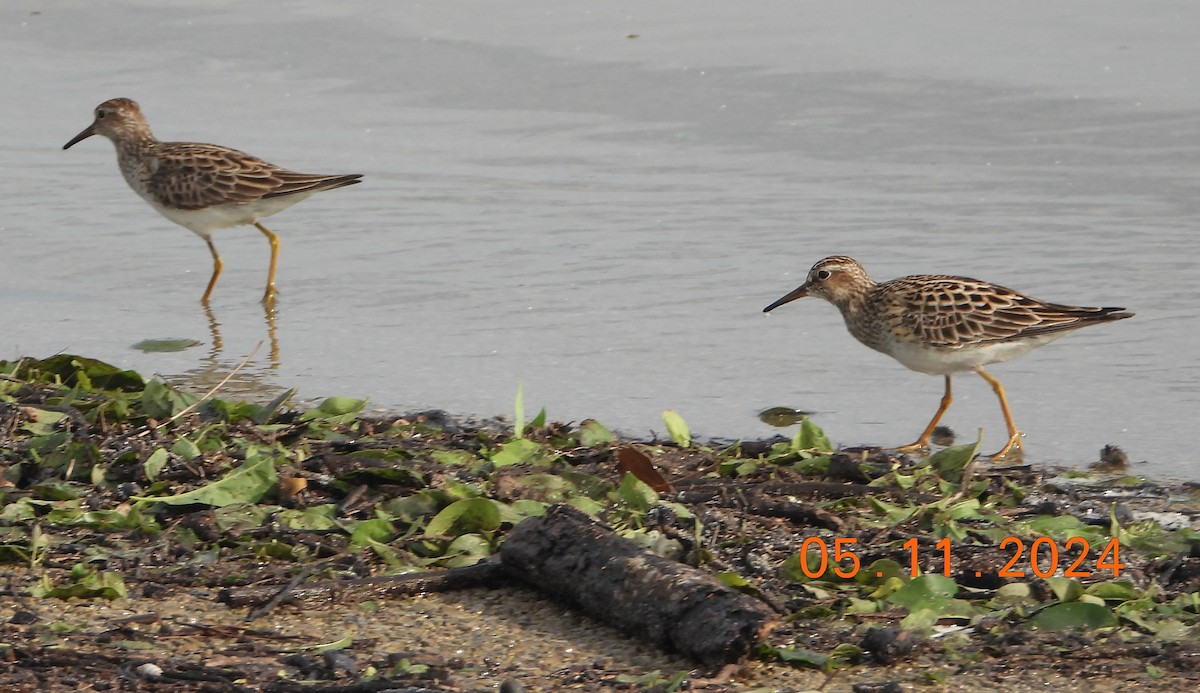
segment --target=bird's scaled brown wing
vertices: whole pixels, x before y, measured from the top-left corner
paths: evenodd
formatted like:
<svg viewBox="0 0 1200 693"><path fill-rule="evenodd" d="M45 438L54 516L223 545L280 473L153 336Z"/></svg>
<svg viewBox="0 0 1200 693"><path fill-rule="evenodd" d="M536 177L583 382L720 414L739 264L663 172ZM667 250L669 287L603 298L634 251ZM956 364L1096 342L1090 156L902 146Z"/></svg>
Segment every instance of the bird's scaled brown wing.
<svg viewBox="0 0 1200 693"><path fill-rule="evenodd" d="M879 289L889 293L888 307L880 317L895 335L910 331L922 342L933 347L952 348L973 344L987 344L1075 329L1093 322L1117 318L1113 312L1122 309L1078 307L1044 303L1005 287L966 278L947 276L925 276L899 279L880 285Z"/></svg>
<svg viewBox="0 0 1200 693"><path fill-rule="evenodd" d="M358 183L362 177L362 174L329 175L300 173L286 170L277 170L276 177L279 181L279 185L264 197L271 197L304 193L310 193L342 187Z"/></svg>
<svg viewBox="0 0 1200 693"><path fill-rule="evenodd" d="M156 168L147 181L148 190L162 203L176 208L193 210L224 204L235 204L251 202L263 198L284 184L280 176L283 169L240 151L215 145L192 143L162 143L155 153Z"/></svg>

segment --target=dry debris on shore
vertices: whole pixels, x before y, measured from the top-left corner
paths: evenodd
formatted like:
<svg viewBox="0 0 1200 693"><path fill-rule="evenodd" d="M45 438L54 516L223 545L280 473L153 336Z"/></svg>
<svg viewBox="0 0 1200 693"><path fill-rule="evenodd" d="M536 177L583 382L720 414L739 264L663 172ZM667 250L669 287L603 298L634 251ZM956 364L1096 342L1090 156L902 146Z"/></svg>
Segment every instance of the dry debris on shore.
<svg viewBox="0 0 1200 693"><path fill-rule="evenodd" d="M463 422L436 411L401 417L366 417L362 400L332 398L311 409L294 409L285 395L268 404L196 399L165 384L84 357L63 356L0 363L0 560L7 575L0 596L0 690L343 691L410 690L590 690L968 690L984 685L1012 691L1056 685L1077 690L1177 690L1200 682L1200 491L1117 474L1063 474L975 463L975 445L952 446L921 460L877 450L835 450L811 421L800 422L794 437L723 445L695 443L678 417L667 415L670 440L621 440L597 422Z"/></svg>

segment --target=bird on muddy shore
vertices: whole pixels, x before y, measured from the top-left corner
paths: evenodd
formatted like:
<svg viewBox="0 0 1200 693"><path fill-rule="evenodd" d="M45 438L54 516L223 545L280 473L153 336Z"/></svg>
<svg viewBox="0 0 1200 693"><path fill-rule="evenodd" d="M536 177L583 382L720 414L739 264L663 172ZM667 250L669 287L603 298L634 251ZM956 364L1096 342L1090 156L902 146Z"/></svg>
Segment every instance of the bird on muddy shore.
<svg viewBox="0 0 1200 693"><path fill-rule="evenodd" d="M992 457L999 458L1021 448L1021 434L1014 423L1002 384L983 369L984 365L1010 360L1080 328L1134 316L1121 307L1081 307L1043 302L999 285L963 277L940 275L912 275L877 284L854 258L834 255L818 261L808 273L805 283L766 307L764 313L795 300L810 296L823 298L838 308L850 333L863 344L892 357L911 370L945 377L945 391L939 408L917 441L898 450L928 449L930 437L952 401L951 374L972 369L991 385L1001 405L1009 436L1007 444Z"/></svg>
<svg viewBox="0 0 1200 693"><path fill-rule="evenodd" d="M253 225L268 238L271 252L266 289L262 301L270 308L276 300L275 279L280 239L261 223L260 219L277 213L318 192L356 184L363 178L361 174L337 175L307 174L290 171L237 150L217 145L187 142L162 142L155 138L137 103L127 98L115 98L96 106L93 122L63 146L64 150L93 135L101 135L111 140L116 148L119 168L130 187L165 217L199 235L207 244L213 259L213 272L200 302L206 305L224 266L211 238L217 229L240 225Z"/></svg>

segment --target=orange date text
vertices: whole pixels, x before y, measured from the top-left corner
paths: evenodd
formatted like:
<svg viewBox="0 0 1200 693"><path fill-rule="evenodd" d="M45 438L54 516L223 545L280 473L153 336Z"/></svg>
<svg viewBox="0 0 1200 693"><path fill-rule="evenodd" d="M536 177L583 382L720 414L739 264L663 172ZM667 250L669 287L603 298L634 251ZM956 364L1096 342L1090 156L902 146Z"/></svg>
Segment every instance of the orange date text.
<svg viewBox="0 0 1200 693"><path fill-rule="evenodd" d="M1120 546L1117 538L1110 539L1093 559L1091 544L1081 536L1071 537L1060 546L1056 540L1044 536L1030 540L1009 536L1000 541L999 548L1007 554L1007 561L993 573L1000 578L1050 577L1059 574L1068 578L1088 578L1096 571L1111 571L1114 579L1125 566L1120 560ZM799 553L799 568L806 578L819 579L829 572L841 579L853 579L864 569L854 546L858 540L853 538L835 538L830 541L820 537L810 537L803 540ZM906 551L910 576L916 577L922 574L921 566L925 560L936 567L940 561L941 574L948 577L954 572L950 538L943 538L934 544L934 550L920 546L916 537L903 542L902 548ZM982 577L982 571L975 571L975 577Z"/></svg>

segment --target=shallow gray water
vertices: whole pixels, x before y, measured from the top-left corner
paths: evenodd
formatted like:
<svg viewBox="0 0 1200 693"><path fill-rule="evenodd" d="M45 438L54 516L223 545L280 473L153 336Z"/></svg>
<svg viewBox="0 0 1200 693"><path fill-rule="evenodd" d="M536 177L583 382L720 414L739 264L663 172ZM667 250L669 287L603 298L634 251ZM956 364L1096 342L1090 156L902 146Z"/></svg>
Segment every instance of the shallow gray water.
<svg viewBox="0 0 1200 693"><path fill-rule="evenodd" d="M267 342L223 393L266 393L296 385L302 397L369 396L377 406L487 415L509 412L519 382L528 407L566 421L591 416L631 434L663 429L660 412L673 407L700 435L750 438L773 434L755 412L778 404L807 409L839 444L901 444L913 440L938 404L941 379L914 373L852 341L831 305L803 300L764 317L761 308L801 282L809 265L830 253L855 255L879 280L910 273L954 273L988 279L1054 302L1128 306L1136 319L1086 330L991 371L1005 382L1032 461L1082 466L1107 442L1121 445L1144 473L1196 478L1191 435L1200 419L1200 363L1195 359L1200 271L1200 42L1200 5L1190 2L954 3L765 3L616 2L571 5L525 1L505 3L169 3L11 2L0 5L1 128L0 133L0 358L74 351L207 390L262 340ZM203 242L155 213L124 186L110 145L97 137L64 152L60 146L89 122L93 106L116 95L138 99L160 138L218 142L304 172L365 173L365 184L318 196L266 222L283 238L278 316L267 322L259 305L268 246L252 227L217 234L226 267L208 314L197 303L211 268ZM982 426L987 450L1002 444L1003 422L987 383L964 373L946 422L967 438ZM142 354L132 343L166 337L198 339L206 345L177 354Z"/></svg>

